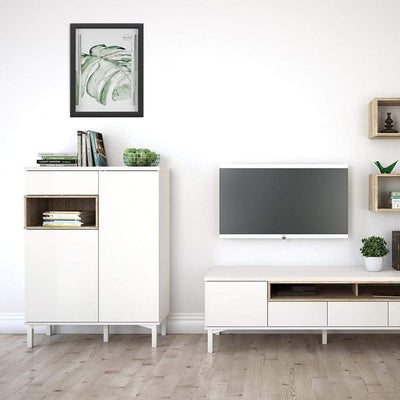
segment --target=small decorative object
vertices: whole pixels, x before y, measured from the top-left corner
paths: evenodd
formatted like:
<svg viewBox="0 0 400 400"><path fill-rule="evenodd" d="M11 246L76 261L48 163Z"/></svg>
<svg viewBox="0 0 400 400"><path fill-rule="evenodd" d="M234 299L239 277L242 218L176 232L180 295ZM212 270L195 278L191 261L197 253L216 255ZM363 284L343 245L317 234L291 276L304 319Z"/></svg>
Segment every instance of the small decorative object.
<svg viewBox="0 0 400 400"><path fill-rule="evenodd" d="M143 117L143 24L129 24L70 24L70 113L71 117Z"/></svg>
<svg viewBox="0 0 400 400"><path fill-rule="evenodd" d="M389 193L389 199L388 197L389 208L396 209L400 209L400 192L396 191L392 191L390 192Z"/></svg>
<svg viewBox="0 0 400 400"><path fill-rule="evenodd" d="M398 133L398 131L394 129L393 128L393 120L391 117L391 113L388 112L387 115L387 117L385 121L385 129L384 129L379 132L384 133Z"/></svg>
<svg viewBox="0 0 400 400"><path fill-rule="evenodd" d="M400 231L392 231L392 268L397 269L395 270L400 270Z"/></svg>
<svg viewBox="0 0 400 400"><path fill-rule="evenodd" d="M383 237L372 236L367 238L363 238L362 241L363 246L360 249L361 254L364 256L365 264L367 271L372 272L380 272L383 268L383 257L391 251L387 247L387 243Z"/></svg>
<svg viewBox="0 0 400 400"><path fill-rule="evenodd" d="M126 166L155 166L159 165L160 155L147 149L126 148L123 154L123 161Z"/></svg>
<svg viewBox="0 0 400 400"><path fill-rule="evenodd" d="M386 167L383 167L381 163L379 161L375 161L374 163L378 168L381 174L390 174L396 165L398 161L397 159L397 161L393 163Z"/></svg>

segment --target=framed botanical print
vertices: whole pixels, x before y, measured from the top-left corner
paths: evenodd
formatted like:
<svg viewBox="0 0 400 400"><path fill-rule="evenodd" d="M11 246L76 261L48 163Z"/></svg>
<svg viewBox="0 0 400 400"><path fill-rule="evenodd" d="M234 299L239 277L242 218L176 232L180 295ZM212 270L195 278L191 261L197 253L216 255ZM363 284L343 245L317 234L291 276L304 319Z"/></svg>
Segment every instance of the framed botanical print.
<svg viewBox="0 0 400 400"><path fill-rule="evenodd" d="M143 24L127 24L70 24L70 117L143 117Z"/></svg>

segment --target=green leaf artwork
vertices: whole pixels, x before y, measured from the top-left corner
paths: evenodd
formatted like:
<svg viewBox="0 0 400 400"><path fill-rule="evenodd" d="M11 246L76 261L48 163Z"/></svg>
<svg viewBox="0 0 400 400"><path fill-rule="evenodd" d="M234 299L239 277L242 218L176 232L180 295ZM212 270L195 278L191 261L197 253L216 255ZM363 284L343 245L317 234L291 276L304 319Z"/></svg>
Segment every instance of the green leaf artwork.
<svg viewBox="0 0 400 400"><path fill-rule="evenodd" d="M123 47L117 46L107 46L104 44L99 44L90 48L89 54L83 53L81 55L82 62L81 67L81 87L80 96L83 97L86 93L102 105L106 105L108 100L116 101L130 99L132 87L131 84L132 77L131 72L132 58L132 54Z"/></svg>

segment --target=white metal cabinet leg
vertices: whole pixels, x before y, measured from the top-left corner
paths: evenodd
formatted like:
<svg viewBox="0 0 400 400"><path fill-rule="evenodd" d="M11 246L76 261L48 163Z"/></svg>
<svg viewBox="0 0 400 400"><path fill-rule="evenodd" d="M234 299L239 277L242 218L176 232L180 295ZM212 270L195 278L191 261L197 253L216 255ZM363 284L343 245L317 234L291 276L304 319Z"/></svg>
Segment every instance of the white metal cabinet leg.
<svg viewBox="0 0 400 400"><path fill-rule="evenodd" d="M46 334L47 336L51 336L52 334L52 325L46 325Z"/></svg>
<svg viewBox="0 0 400 400"><path fill-rule="evenodd" d="M327 345L327 340L328 342L327 335L327 330L322 330L322 343L323 345Z"/></svg>
<svg viewBox="0 0 400 400"><path fill-rule="evenodd" d="M157 325L153 325L151 328L152 334L151 332L152 338L152 346L153 348L157 347Z"/></svg>
<svg viewBox="0 0 400 400"><path fill-rule="evenodd" d="M166 336L167 330L167 317L165 320L161 322L161 334L162 336Z"/></svg>
<svg viewBox="0 0 400 400"><path fill-rule="evenodd" d="M104 325L103 328L103 340L105 343L109 342L109 325Z"/></svg>
<svg viewBox="0 0 400 400"><path fill-rule="evenodd" d="M33 348L34 344L34 329L32 325L27 325L27 347L29 348Z"/></svg>
<svg viewBox="0 0 400 400"><path fill-rule="evenodd" d="M213 353L213 333L212 329L209 329L208 332L208 353Z"/></svg>

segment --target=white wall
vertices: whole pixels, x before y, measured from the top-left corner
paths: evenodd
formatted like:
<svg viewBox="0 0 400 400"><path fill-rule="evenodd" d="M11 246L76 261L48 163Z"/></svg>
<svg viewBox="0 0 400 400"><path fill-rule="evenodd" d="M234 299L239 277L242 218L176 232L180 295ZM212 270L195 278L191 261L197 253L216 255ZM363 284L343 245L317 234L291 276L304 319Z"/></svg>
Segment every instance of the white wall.
<svg viewBox="0 0 400 400"><path fill-rule="evenodd" d="M162 163L172 169L172 309L174 313L202 313L204 308L203 275L211 265L362 265L359 250L361 237L373 234L383 235L390 242L391 231L400 228L400 215L376 214L368 211L368 174L375 171L372 161L378 159L385 165L399 158L400 140L368 140L368 102L375 97L400 97L399 71L400 3L395 0L284 1L280 0L177 0L49 1L14 0L0 5L0 86L1 90L0 141L1 172L0 313L22 313L24 308L23 287L23 166L34 164L37 152L74 150L76 129L93 129L103 132L110 165L120 165L123 149L132 146L154 148L162 154ZM217 236L217 173L219 164L232 162L269 162L346 163L350 165L350 238L346 240L220 240ZM74 22L141 22L145 24L144 118L69 118L69 24Z"/></svg>

